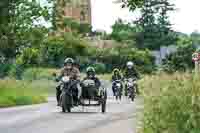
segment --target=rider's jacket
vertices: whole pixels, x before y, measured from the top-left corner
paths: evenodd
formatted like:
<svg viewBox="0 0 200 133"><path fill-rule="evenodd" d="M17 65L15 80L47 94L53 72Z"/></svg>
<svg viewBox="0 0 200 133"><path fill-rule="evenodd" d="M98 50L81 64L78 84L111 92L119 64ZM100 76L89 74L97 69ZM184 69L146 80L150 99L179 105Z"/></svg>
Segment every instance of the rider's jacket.
<svg viewBox="0 0 200 133"><path fill-rule="evenodd" d="M135 68L131 68L133 69L126 69L124 73L124 77L125 79L132 78L139 78L139 74Z"/></svg>
<svg viewBox="0 0 200 133"><path fill-rule="evenodd" d="M112 82L118 80L122 80L122 78L121 74L113 74L112 77Z"/></svg>
<svg viewBox="0 0 200 133"><path fill-rule="evenodd" d="M87 76L87 77L84 78L83 81L86 80L93 80L95 82L95 86L98 90L100 88L101 84L100 80L96 77L93 77L91 78Z"/></svg>
<svg viewBox="0 0 200 133"><path fill-rule="evenodd" d="M70 69L68 69L64 67L63 69L62 67L60 74L58 78L59 80L64 76L68 76L72 79L76 80L80 80L80 73L79 69L75 68L77 67L73 67Z"/></svg>

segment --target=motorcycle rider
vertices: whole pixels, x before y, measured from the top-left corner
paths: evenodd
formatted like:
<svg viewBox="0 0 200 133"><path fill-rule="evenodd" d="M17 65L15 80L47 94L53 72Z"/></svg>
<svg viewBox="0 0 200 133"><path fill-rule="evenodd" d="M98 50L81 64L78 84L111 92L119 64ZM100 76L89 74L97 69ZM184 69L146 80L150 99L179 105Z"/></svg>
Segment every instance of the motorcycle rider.
<svg viewBox="0 0 200 133"><path fill-rule="evenodd" d="M139 79L139 77L140 79L139 74L135 67L133 62L132 61L128 61L126 65L126 68L124 74L124 79L134 78ZM136 93L139 94L139 90L137 84L136 87ZM125 83L125 88L127 91L127 86ZM127 93L124 94L127 96Z"/></svg>
<svg viewBox="0 0 200 133"><path fill-rule="evenodd" d="M122 75L120 74L120 70L116 68L113 70L112 81L113 82L117 80L122 80ZM112 90L115 97L115 90L114 85L112 85ZM122 82L121 85L123 87ZM124 88L122 88L122 89L123 89Z"/></svg>
<svg viewBox="0 0 200 133"><path fill-rule="evenodd" d="M93 80L95 85L95 89L93 92L91 89L91 91L83 92L83 94L83 95L88 96L98 95L100 86L101 86L101 84L100 80L96 77L96 73L94 68L92 67L88 67L86 71L86 75L87 74L85 78L83 80L81 84L82 87L84 88L84 82L86 80ZM83 91L84 91L84 90L83 88Z"/></svg>
<svg viewBox="0 0 200 133"><path fill-rule="evenodd" d="M80 80L80 73L79 69L74 66L74 60L71 58L66 58L64 62L64 67L62 68L59 76L56 80L58 82L60 81L63 76L69 76L71 80L72 79L76 81L81 81ZM78 82L74 85L74 99L77 105L78 101L78 99L79 95L78 97L80 90L79 92L80 87L77 86L79 86ZM57 104L59 105L60 96L62 92L60 87L62 86L58 85L56 88L56 90Z"/></svg>
<svg viewBox="0 0 200 133"><path fill-rule="evenodd" d="M95 86L98 91L101 85L101 83L98 77L96 77L96 73L94 68L92 67L88 67L86 71L86 75L87 74L85 78L84 77L83 82L85 80L89 80L87 79L92 80L95 82Z"/></svg>

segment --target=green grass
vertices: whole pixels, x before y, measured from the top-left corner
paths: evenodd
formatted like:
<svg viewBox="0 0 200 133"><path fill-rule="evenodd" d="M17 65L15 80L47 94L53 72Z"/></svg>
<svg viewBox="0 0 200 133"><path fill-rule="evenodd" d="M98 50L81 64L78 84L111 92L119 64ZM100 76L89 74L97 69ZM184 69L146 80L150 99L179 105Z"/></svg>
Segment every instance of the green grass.
<svg viewBox="0 0 200 133"><path fill-rule="evenodd" d="M0 80L0 107L7 107L19 105L23 105L36 104L46 102L47 94L45 90L40 86L36 85L31 82L24 81L20 81L8 79L6 80Z"/></svg>
<svg viewBox="0 0 200 133"><path fill-rule="evenodd" d="M139 82L141 90L142 88L144 99L144 105L143 126L141 129L141 133L199 133L200 131L200 92L200 78L195 77L191 74L185 73L177 73L172 75L162 74L154 76L147 76Z"/></svg>

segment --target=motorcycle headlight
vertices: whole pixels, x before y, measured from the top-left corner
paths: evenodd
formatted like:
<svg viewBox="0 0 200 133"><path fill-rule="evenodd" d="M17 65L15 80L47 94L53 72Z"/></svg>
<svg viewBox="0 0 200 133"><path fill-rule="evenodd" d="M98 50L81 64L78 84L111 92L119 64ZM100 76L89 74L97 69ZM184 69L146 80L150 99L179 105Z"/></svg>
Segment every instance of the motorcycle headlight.
<svg viewBox="0 0 200 133"><path fill-rule="evenodd" d="M121 84L119 83L115 85L118 87L121 87Z"/></svg>
<svg viewBox="0 0 200 133"><path fill-rule="evenodd" d="M132 87L133 85L133 84L129 82L128 85L128 86Z"/></svg>
<svg viewBox="0 0 200 133"><path fill-rule="evenodd" d="M67 83L65 82L69 82L69 80L70 80L68 76L64 76L62 79L62 82Z"/></svg>

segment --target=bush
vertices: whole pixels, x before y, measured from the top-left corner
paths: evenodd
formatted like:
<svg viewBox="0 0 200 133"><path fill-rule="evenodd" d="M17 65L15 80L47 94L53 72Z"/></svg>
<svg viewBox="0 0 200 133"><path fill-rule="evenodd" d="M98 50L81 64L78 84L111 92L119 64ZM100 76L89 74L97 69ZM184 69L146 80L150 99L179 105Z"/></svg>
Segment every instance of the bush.
<svg viewBox="0 0 200 133"><path fill-rule="evenodd" d="M10 68L11 64L6 64L0 63L0 78L7 76L10 70Z"/></svg>
<svg viewBox="0 0 200 133"><path fill-rule="evenodd" d="M16 59L16 63L20 65L38 65L39 63L40 49L34 48L25 48L20 55L18 55Z"/></svg>
<svg viewBox="0 0 200 133"><path fill-rule="evenodd" d="M101 63L96 63L91 66L94 67L97 74L101 74L106 72L106 68L105 64Z"/></svg>
<svg viewBox="0 0 200 133"><path fill-rule="evenodd" d="M54 69L46 68L27 68L24 72L22 76L23 79L26 80L32 80L30 81L37 80L43 80L41 79L49 80L53 80L54 77L53 76L52 77L53 73L57 73L58 70Z"/></svg>
<svg viewBox="0 0 200 133"><path fill-rule="evenodd" d="M192 55L195 51L195 46L191 44L184 44L179 46L176 52L169 55L167 57L163 62L163 66L162 66L165 72L172 73L177 71L186 72L184 71L190 70L194 68L194 64L192 60Z"/></svg>
<svg viewBox="0 0 200 133"><path fill-rule="evenodd" d="M108 49L99 51L99 54L97 51L97 55L99 56L96 57L99 62L103 62L106 66L107 67L107 71L105 72L112 72L113 69L116 68L124 69L128 61L133 61L136 65L138 69L141 73L150 73L154 71L155 69L154 61L154 57L150 54L150 51L146 50L145 51L136 49L134 48L118 48L114 49Z"/></svg>
<svg viewBox="0 0 200 133"><path fill-rule="evenodd" d="M199 103L200 99L199 97L200 93L199 87L200 88L199 78L195 78L190 74L181 74L175 73L177 74L171 75L162 74L158 76L150 76L146 77L140 82L140 86L143 90L144 98L145 98L144 103L144 114L143 133L160 133L164 132L166 133L170 132L177 133L196 133L200 132L200 129L199 125L200 121L200 111L199 113L200 107Z"/></svg>
<svg viewBox="0 0 200 133"><path fill-rule="evenodd" d="M63 36L51 36L46 40L44 45L42 49L43 57L44 64L51 66L58 66L60 67L63 62L63 60L67 57L72 57L74 58L78 56L83 56L87 55L87 42L86 42L82 39L78 37L76 37L70 34L66 34Z"/></svg>

